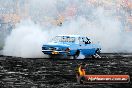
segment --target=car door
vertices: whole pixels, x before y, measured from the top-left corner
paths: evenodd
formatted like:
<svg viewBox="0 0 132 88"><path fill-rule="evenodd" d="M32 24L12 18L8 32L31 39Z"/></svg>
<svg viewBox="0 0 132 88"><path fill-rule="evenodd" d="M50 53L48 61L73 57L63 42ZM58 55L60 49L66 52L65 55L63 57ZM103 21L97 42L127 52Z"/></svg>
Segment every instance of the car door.
<svg viewBox="0 0 132 88"><path fill-rule="evenodd" d="M79 42L79 47L82 54L87 56L88 55L93 55L95 52L95 50L92 43L91 43L89 38L85 37L80 37Z"/></svg>

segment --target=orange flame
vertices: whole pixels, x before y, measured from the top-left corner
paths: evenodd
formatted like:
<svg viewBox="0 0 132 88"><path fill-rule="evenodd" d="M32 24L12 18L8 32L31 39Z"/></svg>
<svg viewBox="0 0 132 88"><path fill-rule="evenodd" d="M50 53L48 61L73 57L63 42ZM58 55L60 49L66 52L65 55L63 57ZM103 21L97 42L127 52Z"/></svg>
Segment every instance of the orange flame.
<svg viewBox="0 0 132 88"><path fill-rule="evenodd" d="M81 65L78 69L79 73L80 76L84 76L85 74L85 69L81 68L83 67Z"/></svg>

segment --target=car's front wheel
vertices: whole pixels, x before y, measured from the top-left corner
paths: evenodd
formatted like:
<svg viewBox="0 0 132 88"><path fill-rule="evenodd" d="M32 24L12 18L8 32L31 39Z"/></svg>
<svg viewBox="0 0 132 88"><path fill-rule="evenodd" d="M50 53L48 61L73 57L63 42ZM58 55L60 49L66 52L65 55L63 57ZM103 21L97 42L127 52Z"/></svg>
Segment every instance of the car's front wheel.
<svg viewBox="0 0 132 88"><path fill-rule="evenodd" d="M97 48L96 53L100 55L101 51L99 48Z"/></svg>
<svg viewBox="0 0 132 88"><path fill-rule="evenodd" d="M92 58L101 58L100 53L101 52L100 49L98 49L96 50L94 55L92 55Z"/></svg>

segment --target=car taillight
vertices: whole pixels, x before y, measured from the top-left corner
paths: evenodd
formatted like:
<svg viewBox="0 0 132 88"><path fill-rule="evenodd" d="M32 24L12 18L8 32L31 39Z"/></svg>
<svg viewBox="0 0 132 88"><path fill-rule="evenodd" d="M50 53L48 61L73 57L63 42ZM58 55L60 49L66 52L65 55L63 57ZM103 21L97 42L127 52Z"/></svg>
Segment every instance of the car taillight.
<svg viewBox="0 0 132 88"><path fill-rule="evenodd" d="M67 52L70 51L70 48L66 48L65 52L66 50Z"/></svg>

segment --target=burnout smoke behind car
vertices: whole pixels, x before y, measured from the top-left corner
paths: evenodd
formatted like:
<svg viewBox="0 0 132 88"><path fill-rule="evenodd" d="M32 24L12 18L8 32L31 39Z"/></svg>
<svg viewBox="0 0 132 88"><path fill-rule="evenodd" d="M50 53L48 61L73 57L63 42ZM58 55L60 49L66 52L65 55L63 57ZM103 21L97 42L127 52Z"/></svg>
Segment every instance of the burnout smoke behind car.
<svg viewBox="0 0 132 88"><path fill-rule="evenodd" d="M5 45L3 50L3 54L6 55L12 56L25 57L42 57L43 55L41 51L41 47L39 46L42 46L43 42L45 42L48 37L47 38L47 34L44 33L39 26L33 23L29 20L25 20L27 21L22 21L21 23L17 25L16 29L13 29L11 33L7 38L5 42Z"/></svg>
<svg viewBox="0 0 132 88"><path fill-rule="evenodd" d="M33 17L32 20L23 20L18 24L17 24L15 29L12 30L11 34L7 37L5 41L5 45L3 50L3 54L6 55L16 56L25 57L46 57L46 55L42 55L41 48L44 43L46 43L53 37L60 34L77 34L89 36L92 38L92 41L97 42L99 41L102 47L102 52L132 52L131 45L132 41L131 36L132 38L132 32L127 32L123 31L124 26L118 18L113 15L117 14L114 6L111 11L112 12L107 12L104 8L103 6L94 6L94 3L88 3L87 4L85 0L79 1L81 0L50 0L52 1L44 0L31 0L29 4L30 8L29 11L31 16ZM54 24L52 24L53 19L57 19L56 18L61 15L64 17L64 21L61 26L57 26ZM45 22L43 25L39 24L39 20L40 21L44 21ZM36 20L38 23L35 24Z"/></svg>

